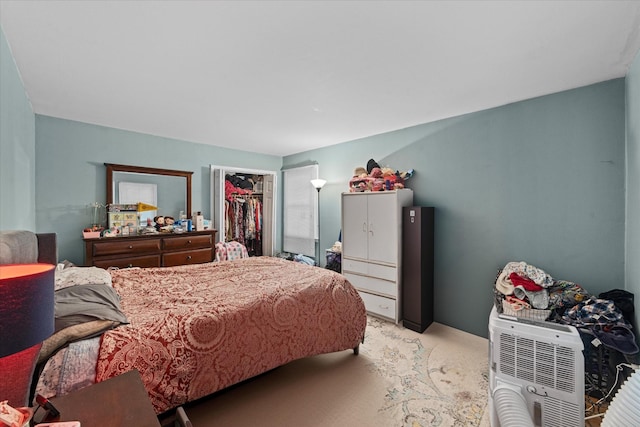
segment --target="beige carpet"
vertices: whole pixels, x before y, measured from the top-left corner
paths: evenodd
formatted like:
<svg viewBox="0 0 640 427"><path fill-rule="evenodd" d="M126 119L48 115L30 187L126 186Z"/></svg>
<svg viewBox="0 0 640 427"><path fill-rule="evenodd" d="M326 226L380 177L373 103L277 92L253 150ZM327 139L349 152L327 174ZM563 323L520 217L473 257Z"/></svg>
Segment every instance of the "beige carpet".
<svg viewBox="0 0 640 427"><path fill-rule="evenodd" d="M439 324L432 324L422 335L389 322L369 317L365 341L356 357L350 350L296 361L202 401L186 406L186 412L195 427L262 426L352 426L356 427L419 426L489 426L487 409L488 363L487 358L488 340Z"/></svg>

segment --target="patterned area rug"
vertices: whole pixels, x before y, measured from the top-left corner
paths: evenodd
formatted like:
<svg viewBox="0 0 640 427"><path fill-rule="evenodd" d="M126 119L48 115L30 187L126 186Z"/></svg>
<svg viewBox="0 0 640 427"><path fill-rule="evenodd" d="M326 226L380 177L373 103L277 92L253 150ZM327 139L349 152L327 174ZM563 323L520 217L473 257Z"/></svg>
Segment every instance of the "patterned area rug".
<svg viewBox="0 0 640 427"><path fill-rule="evenodd" d="M488 371L488 340L434 322L422 335L398 325L369 316L364 345L360 345L360 354L356 356L349 350L300 359L201 401L187 406L186 410L194 426L205 427L259 426L264 427L424 427L429 426L452 427L490 427L487 407Z"/></svg>
<svg viewBox="0 0 640 427"><path fill-rule="evenodd" d="M379 415L396 425L409 426L490 426L487 404L488 383L488 343L485 339L434 323L422 334L370 316L368 322L365 342L361 347L361 354L370 359L368 369L388 382L384 405L378 409Z"/></svg>

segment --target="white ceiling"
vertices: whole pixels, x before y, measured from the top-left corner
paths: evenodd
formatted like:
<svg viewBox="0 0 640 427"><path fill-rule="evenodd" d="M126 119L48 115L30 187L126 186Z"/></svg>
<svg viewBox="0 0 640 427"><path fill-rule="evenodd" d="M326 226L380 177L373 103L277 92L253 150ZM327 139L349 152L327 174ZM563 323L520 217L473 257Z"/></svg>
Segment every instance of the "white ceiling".
<svg viewBox="0 0 640 427"><path fill-rule="evenodd" d="M624 76L640 48L640 1L172 1L0 1L1 23L35 113L206 144L277 155L287 155Z"/></svg>

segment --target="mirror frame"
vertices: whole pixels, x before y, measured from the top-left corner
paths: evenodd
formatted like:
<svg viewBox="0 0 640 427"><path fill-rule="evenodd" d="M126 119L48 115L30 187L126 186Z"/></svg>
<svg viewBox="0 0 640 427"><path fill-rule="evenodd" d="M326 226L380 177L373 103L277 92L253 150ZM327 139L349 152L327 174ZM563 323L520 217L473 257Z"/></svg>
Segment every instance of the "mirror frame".
<svg viewBox="0 0 640 427"><path fill-rule="evenodd" d="M106 188L107 194L106 201L107 205L113 204L113 172L125 172L145 174L182 177L186 178L186 214L189 219L192 215L191 206L192 192L191 194L192 184L192 178L193 172L157 168L123 165L107 163L104 163L106 167Z"/></svg>

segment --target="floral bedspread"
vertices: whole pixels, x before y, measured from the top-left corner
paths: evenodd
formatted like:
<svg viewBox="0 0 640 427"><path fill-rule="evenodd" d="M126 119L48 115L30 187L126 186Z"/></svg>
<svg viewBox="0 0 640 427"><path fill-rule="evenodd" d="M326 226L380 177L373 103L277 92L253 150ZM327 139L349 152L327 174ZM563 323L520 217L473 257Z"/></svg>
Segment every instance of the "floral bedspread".
<svg viewBox="0 0 640 427"><path fill-rule="evenodd" d="M97 362L96 381L102 381L133 369L139 370L156 412L160 413L242 381L294 360L308 356L356 348L362 341L366 324L366 314L363 302L353 287L343 276L328 270L276 258L256 257L237 260L167 268L131 269L112 271L112 284L121 297L121 307L131 323L103 334Z"/></svg>

